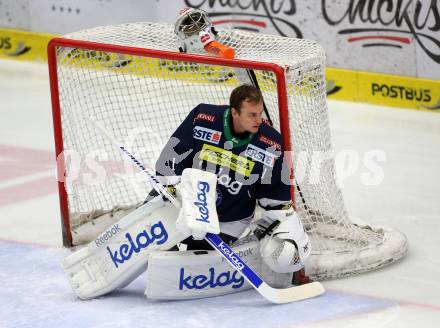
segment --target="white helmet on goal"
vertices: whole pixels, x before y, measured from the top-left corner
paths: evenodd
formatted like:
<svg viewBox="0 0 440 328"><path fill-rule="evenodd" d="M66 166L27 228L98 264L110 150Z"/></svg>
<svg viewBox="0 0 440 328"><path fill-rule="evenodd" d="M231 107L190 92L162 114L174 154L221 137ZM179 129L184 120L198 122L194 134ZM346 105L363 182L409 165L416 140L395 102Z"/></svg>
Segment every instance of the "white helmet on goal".
<svg viewBox="0 0 440 328"><path fill-rule="evenodd" d="M200 9L188 8L183 8L180 12L174 28L174 32L178 37L181 44L181 51L184 52L190 51L191 52L203 52L205 45L215 39L216 34L211 20L206 12Z"/></svg>

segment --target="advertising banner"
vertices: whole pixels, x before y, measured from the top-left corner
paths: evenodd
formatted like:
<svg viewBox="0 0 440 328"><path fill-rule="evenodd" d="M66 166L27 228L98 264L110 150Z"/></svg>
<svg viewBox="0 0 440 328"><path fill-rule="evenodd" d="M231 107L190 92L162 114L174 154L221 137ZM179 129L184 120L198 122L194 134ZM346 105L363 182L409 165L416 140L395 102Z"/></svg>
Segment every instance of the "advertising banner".
<svg viewBox="0 0 440 328"><path fill-rule="evenodd" d="M373 104L404 108L409 108L440 113L440 81L393 75L373 73L364 71L355 71L333 68L327 68L326 73L327 91L327 95L330 99L369 103Z"/></svg>
<svg viewBox="0 0 440 328"><path fill-rule="evenodd" d="M29 1L5 0L0 2L0 26L4 27L29 29L33 31L57 34L63 34L91 27L129 22L146 21L174 22L180 9L184 7L200 8L208 12L218 28L233 28L262 33L317 40L325 49L330 67L416 77L435 80L440 79L440 2L436 0L251 0L150 0L115 0L111 1L67 0L39 0Z"/></svg>
<svg viewBox="0 0 440 328"><path fill-rule="evenodd" d="M359 90L363 90L359 97L359 101L369 103L390 106L434 110L440 111L440 84L436 82L428 80L386 75L381 75L370 73L359 74Z"/></svg>
<svg viewBox="0 0 440 328"><path fill-rule="evenodd" d="M327 58L327 90L329 98L383 104L394 106L440 111L440 0L434 0L222 0L130 0L97 1L83 0L33 0L2 0L0 4L0 57L30 60L38 59L45 60L46 56L45 46L50 38L47 33L58 35L98 26L140 21L175 23L180 10L185 7L199 8L208 12L216 28L233 28L253 32L316 40L324 47ZM38 32L24 34L25 30Z"/></svg>
<svg viewBox="0 0 440 328"><path fill-rule="evenodd" d="M53 36L52 35L8 29L2 29L0 26L0 58L30 61L47 61L47 44Z"/></svg>
<svg viewBox="0 0 440 328"><path fill-rule="evenodd" d="M317 40L326 50L329 66L348 69L426 78L431 79L440 79L440 2L428 0L390 0L386 1L368 0L322 0L306 1L292 0L284 1L262 0L239 0L233 1L211 0L184 0L173 2L174 12L181 5L204 9L209 12L216 26L221 27L228 26L258 32ZM158 7L169 7L168 2L160 1ZM159 10L158 14L166 16L165 10Z"/></svg>

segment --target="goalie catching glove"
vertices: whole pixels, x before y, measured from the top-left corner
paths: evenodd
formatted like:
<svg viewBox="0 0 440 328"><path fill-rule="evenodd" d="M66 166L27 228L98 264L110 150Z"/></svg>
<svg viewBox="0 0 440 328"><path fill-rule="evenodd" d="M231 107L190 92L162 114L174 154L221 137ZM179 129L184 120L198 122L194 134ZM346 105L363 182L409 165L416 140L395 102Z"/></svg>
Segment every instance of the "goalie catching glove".
<svg viewBox="0 0 440 328"><path fill-rule="evenodd" d="M261 219L254 224L254 233L260 241L260 253L262 258L265 262L273 271L281 273L295 272L301 270L304 266L305 262L311 251L309 238L304 229L299 217L292 207L288 209L276 210L268 210L264 211Z"/></svg>
<svg viewBox="0 0 440 328"><path fill-rule="evenodd" d="M217 177L215 174L197 169L187 168L182 172L181 181L179 187L182 199L182 207L176 222L176 226L177 230L183 233L192 235L196 240L204 239L206 233L220 234L220 230L218 217L216 209L216 191Z"/></svg>

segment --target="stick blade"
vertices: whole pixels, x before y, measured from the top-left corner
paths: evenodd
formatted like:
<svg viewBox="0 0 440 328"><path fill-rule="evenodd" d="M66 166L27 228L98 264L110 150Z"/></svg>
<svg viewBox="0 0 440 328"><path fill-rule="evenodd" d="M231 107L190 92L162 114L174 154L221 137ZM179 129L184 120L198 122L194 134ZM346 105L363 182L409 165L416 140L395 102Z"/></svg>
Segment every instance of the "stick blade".
<svg viewBox="0 0 440 328"><path fill-rule="evenodd" d="M318 282L314 282L298 286L294 286L289 288L279 289L273 288L263 282L261 286L256 289L260 294L273 303L280 304L287 303L304 300L318 296L324 293L325 291L324 287Z"/></svg>

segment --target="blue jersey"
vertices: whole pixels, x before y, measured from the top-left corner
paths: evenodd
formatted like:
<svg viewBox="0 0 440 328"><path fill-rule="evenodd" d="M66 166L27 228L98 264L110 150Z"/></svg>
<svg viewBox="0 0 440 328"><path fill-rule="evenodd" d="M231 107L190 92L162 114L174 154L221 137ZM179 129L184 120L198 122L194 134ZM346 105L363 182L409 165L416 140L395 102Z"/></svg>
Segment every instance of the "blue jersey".
<svg viewBox="0 0 440 328"><path fill-rule="evenodd" d="M257 200L264 207L279 208L291 202L288 166L283 161L282 141L281 136L275 129L265 122L261 124L257 133L247 135L244 139L240 139L232 133L230 110L228 106L201 104L193 109L173 134L163 150L156 164L156 171L158 175L181 175L183 170L191 167L213 172L218 176L216 205L220 222L231 222L251 217L254 213Z"/></svg>

